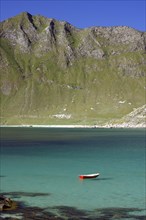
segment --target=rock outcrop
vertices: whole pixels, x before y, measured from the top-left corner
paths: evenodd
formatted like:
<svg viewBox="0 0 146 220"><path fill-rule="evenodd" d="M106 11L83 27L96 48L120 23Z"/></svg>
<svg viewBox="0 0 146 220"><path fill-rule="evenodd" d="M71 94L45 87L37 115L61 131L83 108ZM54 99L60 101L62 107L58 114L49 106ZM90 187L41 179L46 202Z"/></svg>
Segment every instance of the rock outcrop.
<svg viewBox="0 0 146 220"><path fill-rule="evenodd" d="M124 127L129 128L135 127L133 128L142 128L146 127L146 105L143 106L138 108L133 110L133 111L125 116L119 120L114 120L109 123L105 124L106 127L122 127L120 128Z"/></svg>
<svg viewBox="0 0 146 220"><path fill-rule="evenodd" d="M12 204L12 203L11 199L4 196L0 195L0 211L1 211L7 208L11 208Z"/></svg>

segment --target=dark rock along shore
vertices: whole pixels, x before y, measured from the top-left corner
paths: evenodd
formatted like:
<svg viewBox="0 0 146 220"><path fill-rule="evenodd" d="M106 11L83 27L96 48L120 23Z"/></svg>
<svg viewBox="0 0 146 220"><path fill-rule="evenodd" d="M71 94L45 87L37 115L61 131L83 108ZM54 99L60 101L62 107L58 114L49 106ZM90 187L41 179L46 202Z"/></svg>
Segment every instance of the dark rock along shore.
<svg viewBox="0 0 146 220"><path fill-rule="evenodd" d="M137 214L144 210L142 210L137 208L108 208L98 209L98 208L92 211L85 210L81 210L77 208L73 207L63 206L59 206L42 208L30 206L28 206L22 202L18 201L12 200L12 204L10 208L6 207L3 211L1 211L0 219L15 220L19 219L26 220L67 220L65 219L72 220L100 220L125 219L142 220L146 219L144 215L139 215ZM4 194L9 195L14 198L17 197L25 196L32 197L36 197L36 199L40 196L48 196L51 194L33 193L17 192L13 192L11 193L6 193Z"/></svg>

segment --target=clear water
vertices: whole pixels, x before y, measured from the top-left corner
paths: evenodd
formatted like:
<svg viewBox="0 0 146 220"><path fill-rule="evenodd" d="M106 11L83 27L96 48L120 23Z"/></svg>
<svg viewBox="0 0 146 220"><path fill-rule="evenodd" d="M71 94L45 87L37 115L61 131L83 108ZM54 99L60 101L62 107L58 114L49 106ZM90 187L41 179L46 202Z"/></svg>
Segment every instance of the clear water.
<svg viewBox="0 0 146 220"><path fill-rule="evenodd" d="M82 209L92 210L96 208L121 207L131 207L145 209L145 179L146 175L145 170L145 129L82 129L76 128L72 129L54 128L1 128L1 193L12 192L47 193L51 194L47 196L32 197L22 195L18 200L24 201L28 205L43 207L50 207L62 205L76 207ZM98 172L101 174L97 179L79 181L78 175L86 173L95 173Z"/></svg>

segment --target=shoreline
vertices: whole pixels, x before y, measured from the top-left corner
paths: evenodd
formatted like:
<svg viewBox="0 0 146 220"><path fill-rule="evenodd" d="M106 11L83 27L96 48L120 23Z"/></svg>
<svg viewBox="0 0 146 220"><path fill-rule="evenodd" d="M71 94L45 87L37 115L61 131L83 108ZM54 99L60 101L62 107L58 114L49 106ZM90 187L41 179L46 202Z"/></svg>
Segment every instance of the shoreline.
<svg viewBox="0 0 146 220"><path fill-rule="evenodd" d="M127 128L136 129L136 128L140 129L144 128L142 129L146 128L146 125L138 126L140 125L131 126L133 125L127 125L123 124L125 125L115 124L117 125L102 125L104 126L96 125L0 125L0 128L7 127L14 128L12 127L17 128L24 128L22 127L27 128L104 128L108 129L117 128Z"/></svg>

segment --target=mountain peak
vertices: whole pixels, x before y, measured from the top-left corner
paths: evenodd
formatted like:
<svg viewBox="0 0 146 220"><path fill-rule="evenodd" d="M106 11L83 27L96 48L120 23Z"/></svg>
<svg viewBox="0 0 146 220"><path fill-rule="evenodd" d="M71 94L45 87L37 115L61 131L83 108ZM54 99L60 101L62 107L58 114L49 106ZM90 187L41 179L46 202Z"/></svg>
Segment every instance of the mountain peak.
<svg viewBox="0 0 146 220"><path fill-rule="evenodd" d="M32 16L29 12L25 11L21 13L20 14L20 15L25 16Z"/></svg>

